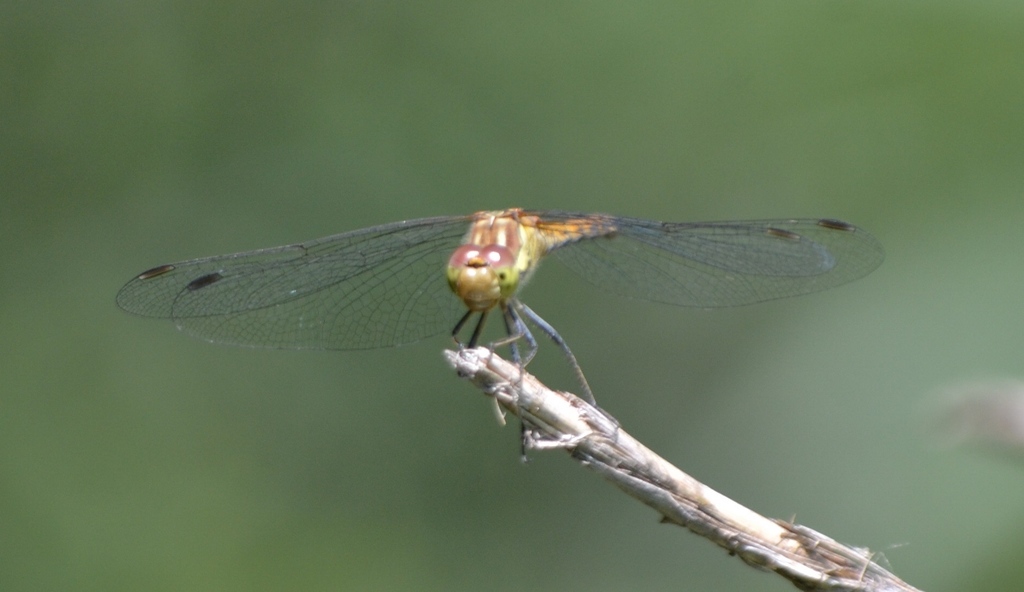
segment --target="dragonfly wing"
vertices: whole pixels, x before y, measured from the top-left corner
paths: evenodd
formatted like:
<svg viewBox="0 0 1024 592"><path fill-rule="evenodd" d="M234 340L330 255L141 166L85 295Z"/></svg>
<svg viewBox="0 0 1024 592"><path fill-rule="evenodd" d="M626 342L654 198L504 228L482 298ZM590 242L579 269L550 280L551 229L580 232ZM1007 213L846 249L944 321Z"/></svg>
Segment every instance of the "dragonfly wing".
<svg viewBox="0 0 1024 592"><path fill-rule="evenodd" d="M181 330L209 341L256 347L306 349L369 349L407 343L451 329L464 307L451 293L444 276L446 260L467 230L467 217L411 220L342 234L295 245L189 261L163 266L145 272L123 287L116 302L127 311L146 316L171 318Z"/></svg>
<svg viewBox="0 0 1024 592"><path fill-rule="evenodd" d="M594 285L624 296L685 306L718 307L741 305L824 290L862 277L877 267L884 257L883 249L876 239L863 230L842 222L830 220L780 220L698 223L666 223L636 219L621 218L614 233L569 244L554 251L554 256Z"/></svg>

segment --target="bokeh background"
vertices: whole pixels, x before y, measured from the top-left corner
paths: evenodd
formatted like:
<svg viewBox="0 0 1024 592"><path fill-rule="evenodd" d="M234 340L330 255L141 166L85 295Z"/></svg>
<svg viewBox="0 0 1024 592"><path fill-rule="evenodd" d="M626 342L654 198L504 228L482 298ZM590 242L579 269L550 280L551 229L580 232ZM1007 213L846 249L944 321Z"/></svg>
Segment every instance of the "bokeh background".
<svg viewBox="0 0 1024 592"><path fill-rule="evenodd" d="M117 310L113 294L136 273L159 263L293 242L400 219L516 206L598 211L669 220L837 216L866 227L886 245L887 260L874 275L832 291L739 309L701 311L629 301L595 291L549 262L524 297L570 341L602 403L635 435L702 481L765 515L801 522L842 541L881 552L897 574L926 590L1018 590L1023 576L1024 465L999 456L939 447L926 427L931 400L951 383L1024 375L1024 238L1024 3L1000 1L448 3L222 1L54 2L9 0L0 5L0 586L4 590L789 590L783 579L753 571L698 536L657 522L657 516L554 451L519 463L517 429L496 425L488 402L442 364L445 336L390 350L363 352L256 351L209 345ZM573 386L558 352L547 346L530 369L557 386Z"/></svg>

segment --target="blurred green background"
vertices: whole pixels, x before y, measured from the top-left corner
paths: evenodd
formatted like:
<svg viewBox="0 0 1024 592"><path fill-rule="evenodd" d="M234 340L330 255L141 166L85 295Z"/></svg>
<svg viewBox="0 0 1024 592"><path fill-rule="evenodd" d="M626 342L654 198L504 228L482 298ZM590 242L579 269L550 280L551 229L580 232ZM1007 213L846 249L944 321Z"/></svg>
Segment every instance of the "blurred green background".
<svg viewBox="0 0 1024 592"><path fill-rule="evenodd" d="M868 278L826 293L712 313L629 301L596 292L549 262L524 297L570 341L602 403L630 432L705 483L765 515L801 522L842 541L882 552L897 574L925 590L1019 590L1023 575L1024 467L996 457L935 447L922 419L935 392L960 381L1024 375L1022 316L1024 189L1024 4L1006 1L697 3L61 2L8 0L0 16L0 590L790 590L783 579L755 572L696 535L658 523L656 515L553 451L519 464L517 429L496 426L488 401L443 365L444 336L396 349L366 352L251 351L207 344L117 310L113 294L133 275L156 264L303 240L401 219L515 206L599 211L664 220L828 216L864 225L886 245L887 261ZM573 386L560 354L548 345L530 369L557 386Z"/></svg>

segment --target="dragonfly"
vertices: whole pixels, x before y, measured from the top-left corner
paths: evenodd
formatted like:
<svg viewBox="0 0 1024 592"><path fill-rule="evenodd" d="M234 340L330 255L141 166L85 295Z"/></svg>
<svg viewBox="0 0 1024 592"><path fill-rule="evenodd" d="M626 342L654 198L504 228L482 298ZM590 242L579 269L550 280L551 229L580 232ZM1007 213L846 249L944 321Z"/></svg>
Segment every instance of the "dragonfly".
<svg viewBox="0 0 1024 592"><path fill-rule="evenodd" d="M538 346L525 321L529 321L562 349L591 402L594 396L570 348L553 327L520 300L519 293L545 257L552 256L596 288L632 298L681 306L712 308L743 305L819 291L858 279L878 267L885 255L880 244L869 232L835 219L807 219L673 223L601 214L515 208L394 222L296 244L161 265L140 273L120 290L115 300L123 310L142 316L169 319L184 332L211 342L266 348L333 350L372 349L409 343L448 331L460 346L476 347L490 311L500 311L508 337L492 346L508 343L514 360L523 367L533 358ZM466 342L459 338L475 315L478 319ZM527 352L521 356L516 344L522 338Z"/></svg>

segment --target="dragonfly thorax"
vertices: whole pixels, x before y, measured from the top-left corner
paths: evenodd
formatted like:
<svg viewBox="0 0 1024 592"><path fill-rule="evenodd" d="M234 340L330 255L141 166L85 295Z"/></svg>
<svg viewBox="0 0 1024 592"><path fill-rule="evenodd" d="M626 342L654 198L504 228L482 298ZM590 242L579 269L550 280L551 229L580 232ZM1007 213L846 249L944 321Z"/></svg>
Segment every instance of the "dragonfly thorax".
<svg viewBox="0 0 1024 592"><path fill-rule="evenodd" d="M497 244L484 246L465 244L455 250L449 260L447 271L447 280L452 290L465 304L471 311L486 311L505 301L514 294L519 284L519 273L516 267L516 258L508 248Z"/></svg>

